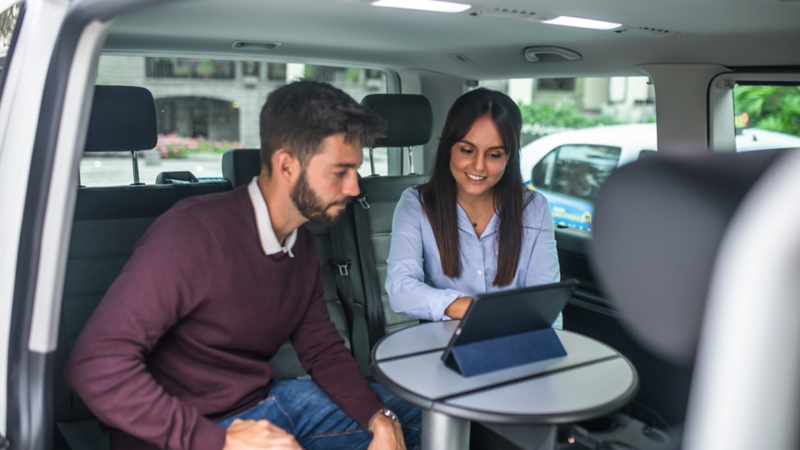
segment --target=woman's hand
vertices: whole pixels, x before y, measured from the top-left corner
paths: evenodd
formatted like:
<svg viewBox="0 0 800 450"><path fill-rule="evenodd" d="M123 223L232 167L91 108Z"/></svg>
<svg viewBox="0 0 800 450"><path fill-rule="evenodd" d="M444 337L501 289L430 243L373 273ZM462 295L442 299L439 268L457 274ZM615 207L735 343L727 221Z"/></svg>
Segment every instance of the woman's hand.
<svg viewBox="0 0 800 450"><path fill-rule="evenodd" d="M462 319L466 312L474 297L459 297L453 302L445 309L445 314L452 319Z"/></svg>
<svg viewBox="0 0 800 450"><path fill-rule="evenodd" d="M245 420L235 419L227 429L224 450L271 449L296 450L303 450L293 436L282 429L266 420Z"/></svg>

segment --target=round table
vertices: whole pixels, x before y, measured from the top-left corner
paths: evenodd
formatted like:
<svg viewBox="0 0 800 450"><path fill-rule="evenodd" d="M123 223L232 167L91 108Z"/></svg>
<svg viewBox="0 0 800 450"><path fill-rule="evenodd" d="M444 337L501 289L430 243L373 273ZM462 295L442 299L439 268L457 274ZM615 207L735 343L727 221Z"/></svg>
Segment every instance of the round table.
<svg viewBox="0 0 800 450"><path fill-rule="evenodd" d="M441 357L460 321L445 321L421 324L398 331L383 338L373 349L371 368L374 376L384 387L400 398L423 409L423 450L467 449L469 441L469 420L480 421L515 443L524 442L523 448L555 448L555 425L595 418L617 410L629 402L638 391L638 375L630 361L614 349L593 339L569 331L555 330L568 355L466 378L443 364Z"/></svg>

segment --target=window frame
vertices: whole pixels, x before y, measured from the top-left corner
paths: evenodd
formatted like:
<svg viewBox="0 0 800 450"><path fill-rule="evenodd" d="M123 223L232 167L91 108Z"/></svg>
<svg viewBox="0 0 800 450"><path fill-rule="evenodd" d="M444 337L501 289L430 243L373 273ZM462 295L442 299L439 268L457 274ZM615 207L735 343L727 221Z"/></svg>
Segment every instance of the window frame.
<svg viewBox="0 0 800 450"><path fill-rule="evenodd" d="M735 107L733 99L733 90L737 81L746 81L750 83L762 83L766 85L773 83L795 83L800 84L800 73L797 68L792 71L778 71L767 69L763 71L750 69L742 72L735 71L724 73L711 79L708 92L708 152L736 153L734 117L735 113Z"/></svg>

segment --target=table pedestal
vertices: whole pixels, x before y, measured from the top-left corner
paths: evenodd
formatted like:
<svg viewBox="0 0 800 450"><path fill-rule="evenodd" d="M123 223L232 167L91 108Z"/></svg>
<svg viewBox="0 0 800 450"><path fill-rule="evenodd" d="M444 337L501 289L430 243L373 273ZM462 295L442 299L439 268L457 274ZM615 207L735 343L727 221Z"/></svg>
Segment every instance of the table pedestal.
<svg viewBox="0 0 800 450"><path fill-rule="evenodd" d="M536 426L503 425L483 423L484 426L516 445L525 450L556 450L556 441L557 427L552 425Z"/></svg>
<svg viewBox="0 0 800 450"><path fill-rule="evenodd" d="M470 428L470 421L450 416L429 410L422 410L422 450L468 450L469 446Z"/></svg>

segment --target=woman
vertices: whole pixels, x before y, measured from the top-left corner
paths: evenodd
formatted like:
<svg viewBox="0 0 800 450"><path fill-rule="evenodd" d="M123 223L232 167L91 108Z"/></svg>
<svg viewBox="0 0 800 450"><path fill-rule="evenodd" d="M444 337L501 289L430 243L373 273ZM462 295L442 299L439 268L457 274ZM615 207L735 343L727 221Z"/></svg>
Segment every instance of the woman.
<svg viewBox="0 0 800 450"><path fill-rule="evenodd" d="M393 311L417 318L435 321L462 318L475 295L557 282L560 278L553 221L547 201L542 194L525 189L521 176L519 162L519 146L522 121L518 106L504 93L480 88L462 95L450 109L439 143L431 179L424 185L407 189L397 205L393 220L392 237L385 285ZM553 326L561 328L560 314Z"/></svg>

